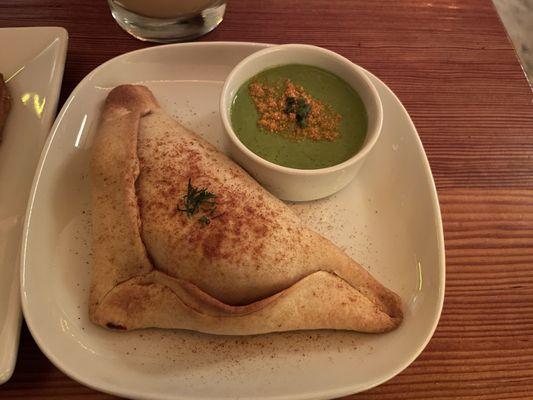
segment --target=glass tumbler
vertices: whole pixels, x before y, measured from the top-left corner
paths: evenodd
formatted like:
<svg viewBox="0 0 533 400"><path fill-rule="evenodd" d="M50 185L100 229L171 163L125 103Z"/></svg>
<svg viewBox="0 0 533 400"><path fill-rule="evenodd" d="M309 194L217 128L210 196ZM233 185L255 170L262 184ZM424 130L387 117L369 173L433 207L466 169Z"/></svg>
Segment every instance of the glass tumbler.
<svg viewBox="0 0 533 400"><path fill-rule="evenodd" d="M119 25L126 31L140 40L166 43L192 40L209 32L220 24L224 15L226 4L226 0L108 0L112 15Z"/></svg>

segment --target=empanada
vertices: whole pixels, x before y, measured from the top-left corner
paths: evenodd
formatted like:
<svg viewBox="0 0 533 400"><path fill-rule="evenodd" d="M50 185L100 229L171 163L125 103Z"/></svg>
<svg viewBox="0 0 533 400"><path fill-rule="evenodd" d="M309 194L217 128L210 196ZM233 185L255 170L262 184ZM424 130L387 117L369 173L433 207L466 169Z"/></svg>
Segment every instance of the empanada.
<svg viewBox="0 0 533 400"><path fill-rule="evenodd" d="M92 192L93 268L90 302L90 318L96 323L110 328L133 329L152 327L187 329L216 334L244 335L303 329L341 329L365 332L383 332L396 328L403 318L400 298L377 281L364 269L328 240L303 226L299 219L287 206L264 189L240 167L206 141L182 126L161 109L150 91L144 86L124 85L112 89L105 103L92 151L91 170Z"/></svg>

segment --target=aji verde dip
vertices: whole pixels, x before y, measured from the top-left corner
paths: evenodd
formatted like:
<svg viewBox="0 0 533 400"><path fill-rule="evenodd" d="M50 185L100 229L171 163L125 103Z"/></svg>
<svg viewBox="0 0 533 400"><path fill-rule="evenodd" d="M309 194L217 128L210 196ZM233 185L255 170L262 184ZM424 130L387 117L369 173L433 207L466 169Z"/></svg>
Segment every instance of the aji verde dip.
<svg viewBox="0 0 533 400"><path fill-rule="evenodd" d="M244 145L261 157L278 165L301 169L319 169L342 163L357 153L363 144L367 129L367 115L363 102L355 90L341 78L323 69L307 65L289 64L265 70L250 79L240 87L233 101L231 112L231 123L236 134Z"/></svg>

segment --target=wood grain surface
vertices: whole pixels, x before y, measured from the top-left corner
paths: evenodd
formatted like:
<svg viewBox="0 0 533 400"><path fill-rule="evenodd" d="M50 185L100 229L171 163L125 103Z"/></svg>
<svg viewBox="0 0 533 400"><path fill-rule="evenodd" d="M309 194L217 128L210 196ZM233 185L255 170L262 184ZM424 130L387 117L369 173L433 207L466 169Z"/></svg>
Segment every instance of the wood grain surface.
<svg viewBox="0 0 533 400"><path fill-rule="evenodd" d="M322 46L337 51L376 74L397 94L414 120L427 153L438 188L445 230L447 270L447 287L443 314L435 335L424 352L410 367L387 383L349 399L533 399L533 95L502 25L490 0L442 0L430 2L417 0L361 1L350 0L268 1L244 1L230 0L223 25L200 40L252 41L278 43L300 42ZM103 62L119 54L150 45L131 38L114 23L104 0L1 0L0 5L0 26L60 25L68 29L70 40L61 98L62 103L74 87L88 72ZM0 388L0 399L106 399L114 397L95 392L72 381L54 367L39 350L24 326L16 370L11 380Z"/></svg>

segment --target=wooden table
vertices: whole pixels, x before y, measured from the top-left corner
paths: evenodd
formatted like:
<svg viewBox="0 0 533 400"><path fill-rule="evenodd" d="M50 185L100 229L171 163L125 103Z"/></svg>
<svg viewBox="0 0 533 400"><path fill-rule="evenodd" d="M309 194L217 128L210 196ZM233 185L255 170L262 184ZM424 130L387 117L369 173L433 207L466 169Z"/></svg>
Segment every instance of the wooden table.
<svg viewBox="0 0 533 400"><path fill-rule="evenodd" d="M435 335L424 352L409 368L385 385L349 398L358 399L533 399L533 118L532 93L491 0L440 0L431 2L418 0L360 1L349 0L267 1L258 2L230 0L223 25L201 40L253 41L275 43L297 42L318 45L337 51L376 74L397 94L414 120L428 155L438 189L445 229L447 270L447 288L443 314ZM0 26L60 25L68 29L70 38L61 99L61 103L85 75L101 63L119 54L150 45L133 39L114 23L104 0L3 0L0 4ZM105 399L113 397L95 392L76 383L57 370L38 349L27 330L23 327L17 367L11 380L0 388L0 398L79 399Z"/></svg>

